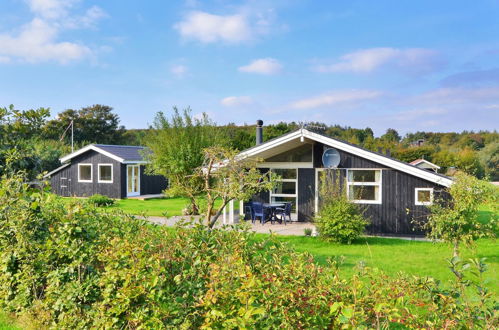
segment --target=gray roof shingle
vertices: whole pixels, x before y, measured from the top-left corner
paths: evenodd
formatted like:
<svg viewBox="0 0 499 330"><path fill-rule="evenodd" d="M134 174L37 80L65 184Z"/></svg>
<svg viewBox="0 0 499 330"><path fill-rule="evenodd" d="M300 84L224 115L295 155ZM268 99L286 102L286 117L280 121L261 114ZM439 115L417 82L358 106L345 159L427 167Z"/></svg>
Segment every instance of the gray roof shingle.
<svg viewBox="0 0 499 330"><path fill-rule="evenodd" d="M116 156L124 159L124 161L144 161L143 152L148 148L141 146L132 146L116 145L112 145L94 144L94 146L99 148Z"/></svg>

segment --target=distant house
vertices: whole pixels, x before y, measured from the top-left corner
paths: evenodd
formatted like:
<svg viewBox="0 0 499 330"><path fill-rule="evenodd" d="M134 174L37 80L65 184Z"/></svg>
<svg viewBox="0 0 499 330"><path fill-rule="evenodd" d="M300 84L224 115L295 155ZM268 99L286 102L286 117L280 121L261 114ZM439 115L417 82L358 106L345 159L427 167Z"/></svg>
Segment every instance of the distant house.
<svg viewBox="0 0 499 330"><path fill-rule="evenodd" d="M146 147L136 146L106 145L99 144L91 144L59 159L63 165L44 176L50 179L53 193L63 196L85 197L97 194L101 194L113 198L122 198L150 194L159 194L167 187L167 180L162 176L145 174L145 167L147 163L142 155L146 152Z"/></svg>
<svg viewBox="0 0 499 330"><path fill-rule="evenodd" d="M279 175L280 181L273 190L262 192L252 197L252 202L273 203L292 203L292 221L310 221L321 208L320 188L324 171L330 171L340 178L338 184L352 202L360 204L371 221L368 232L379 234L422 234L421 229L416 226L412 220L424 220L428 213L427 206L453 182L451 178L392 158L384 154L371 151L350 143L302 128L263 143L263 123L258 121L256 146L241 152L239 158L258 158L264 161L258 165L263 173L271 171Z"/></svg>
<svg viewBox="0 0 499 330"><path fill-rule="evenodd" d="M410 164L419 168L436 172L440 169L440 166L439 166L424 159L417 159L409 163Z"/></svg>

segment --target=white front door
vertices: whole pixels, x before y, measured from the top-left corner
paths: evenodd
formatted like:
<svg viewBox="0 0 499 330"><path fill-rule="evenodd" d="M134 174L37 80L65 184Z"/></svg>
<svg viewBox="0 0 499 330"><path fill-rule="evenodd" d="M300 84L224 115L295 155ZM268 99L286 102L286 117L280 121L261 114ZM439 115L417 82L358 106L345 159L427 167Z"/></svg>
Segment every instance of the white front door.
<svg viewBox="0 0 499 330"><path fill-rule="evenodd" d="M127 165L127 196L136 196L140 195L140 165Z"/></svg>

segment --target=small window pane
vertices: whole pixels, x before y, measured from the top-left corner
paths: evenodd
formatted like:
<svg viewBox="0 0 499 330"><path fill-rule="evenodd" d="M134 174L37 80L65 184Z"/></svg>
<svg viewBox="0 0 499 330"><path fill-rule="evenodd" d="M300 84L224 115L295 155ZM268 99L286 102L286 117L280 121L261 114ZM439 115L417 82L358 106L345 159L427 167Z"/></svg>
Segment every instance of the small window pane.
<svg viewBox="0 0 499 330"><path fill-rule="evenodd" d="M417 198L418 202L423 203L430 203L431 201L431 192L428 190L418 190L417 194Z"/></svg>
<svg viewBox="0 0 499 330"><path fill-rule="evenodd" d="M281 177L281 179L296 179L297 177L297 170L295 169L272 169L273 172Z"/></svg>
<svg viewBox="0 0 499 330"><path fill-rule="evenodd" d="M275 194L296 194L296 182L278 182L273 192Z"/></svg>
<svg viewBox="0 0 499 330"><path fill-rule="evenodd" d="M348 173L348 181L351 182L379 182L380 178L380 171L378 170L349 170Z"/></svg>
<svg viewBox="0 0 499 330"><path fill-rule="evenodd" d="M349 191L349 199L354 200L358 200L375 201L379 200L379 186L355 186L351 185Z"/></svg>
<svg viewBox="0 0 499 330"><path fill-rule="evenodd" d="M112 181L112 166L110 165L100 165L99 168L99 180L104 181Z"/></svg>
<svg viewBox="0 0 499 330"><path fill-rule="evenodd" d="M88 181L92 180L91 167L91 165L80 165L79 168L79 180L82 181Z"/></svg>

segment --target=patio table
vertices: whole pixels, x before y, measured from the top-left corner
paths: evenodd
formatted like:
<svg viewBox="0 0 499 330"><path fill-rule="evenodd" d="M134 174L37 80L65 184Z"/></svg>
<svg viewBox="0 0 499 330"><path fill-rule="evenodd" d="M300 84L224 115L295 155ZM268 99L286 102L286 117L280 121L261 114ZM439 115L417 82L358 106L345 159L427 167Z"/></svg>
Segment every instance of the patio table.
<svg viewBox="0 0 499 330"><path fill-rule="evenodd" d="M285 206L285 203L263 203L263 207L269 209L270 209L270 214L269 219L266 219L264 223L269 221L280 221L276 214L276 210L277 208L281 208Z"/></svg>

